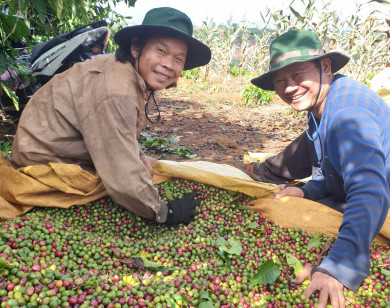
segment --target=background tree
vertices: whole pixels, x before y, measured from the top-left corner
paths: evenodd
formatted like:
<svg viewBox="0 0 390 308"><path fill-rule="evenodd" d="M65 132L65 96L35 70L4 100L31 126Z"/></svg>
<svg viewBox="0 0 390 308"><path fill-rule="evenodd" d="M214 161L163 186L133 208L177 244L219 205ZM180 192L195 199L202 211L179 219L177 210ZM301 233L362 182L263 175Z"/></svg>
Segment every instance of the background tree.
<svg viewBox="0 0 390 308"><path fill-rule="evenodd" d="M134 6L136 0L113 0L109 1L93 0L88 1L80 0L20 0L0 1L0 7L8 9L0 11L0 75L4 74L7 70L14 70L23 83L32 76L23 64L16 61L19 54L14 47L14 43L23 41L30 47L41 41L46 41L53 37L63 33L69 32L78 27L91 22L104 19L108 22L110 30L114 33L131 18L119 14L113 10L113 7L120 2L124 2L129 6ZM17 98L12 89L13 85L2 80L0 80L1 87L14 101L17 107ZM32 28L35 36L30 36ZM108 49L112 50L112 45L108 45Z"/></svg>

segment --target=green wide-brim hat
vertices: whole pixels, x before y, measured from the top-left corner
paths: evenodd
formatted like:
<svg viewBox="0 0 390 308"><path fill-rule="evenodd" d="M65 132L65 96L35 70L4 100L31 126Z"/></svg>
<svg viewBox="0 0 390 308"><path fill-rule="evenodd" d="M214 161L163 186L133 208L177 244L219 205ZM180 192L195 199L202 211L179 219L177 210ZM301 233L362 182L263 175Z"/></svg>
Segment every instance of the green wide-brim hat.
<svg viewBox="0 0 390 308"><path fill-rule="evenodd" d="M327 58L331 59L331 69L333 74L346 65L349 61L349 57L339 52L327 52L323 49L321 41L316 33L308 30L291 30L273 40L270 46L270 69L262 75L251 80L252 84L265 90L274 90L274 87L272 77L272 73L282 68L294 63L301 62L311 61L316 59Z"/></svg>
<svg viewBox="0 0 390 308"><path fill-rule="evenodd" d="M158 8L155 8L147 12L141 25L126 27L117 32L114 37L115 42L120 46L124 48L130 48L132 38L137 37L150 37L165 36L174 38L185 41L188 45L188 49L185 63L184 70L190 69L208 64L211 58L211 51L209 47L193 37L193 25L189 17L184 13L176 9L168 7L162 7Z"/></svg>

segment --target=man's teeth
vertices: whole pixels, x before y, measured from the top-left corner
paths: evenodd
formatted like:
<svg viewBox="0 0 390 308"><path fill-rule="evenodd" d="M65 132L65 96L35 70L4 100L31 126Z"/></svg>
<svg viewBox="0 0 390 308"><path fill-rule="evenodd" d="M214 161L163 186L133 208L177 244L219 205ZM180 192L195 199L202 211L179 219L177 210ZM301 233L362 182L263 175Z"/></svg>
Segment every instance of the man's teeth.
<svg viewBox="0 0 390 308"><path fill-rule="evenodd" d="M161 78L168 79L168 77L164 75L157 73L156 74Z"/></svg>
<svg viewBox="0 0 390 308"><path fill-rule="evenodd" d="M304 96L306 94L300 94L302 95L295 96L290 99L295 100L296 100Z"/></svg>

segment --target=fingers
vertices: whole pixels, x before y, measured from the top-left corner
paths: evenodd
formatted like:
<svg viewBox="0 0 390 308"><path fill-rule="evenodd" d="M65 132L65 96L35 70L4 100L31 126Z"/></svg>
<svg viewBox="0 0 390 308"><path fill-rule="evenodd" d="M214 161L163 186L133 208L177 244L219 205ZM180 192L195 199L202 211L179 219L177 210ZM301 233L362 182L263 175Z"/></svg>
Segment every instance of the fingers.
<svg viewBox="0 0 390 308"><path fill-rule="evenodd" d="M281 199L282 197L289 196L302 197L303 199L304 194L303 190L297 187L292 187L291 186L284 188L284 189L277 193L273 196L273 199Z"/></svg>
<svg viewBox="0 0 390 308"><path fill-rule="evenodd" d="M331 292L329 296L330 297L330 301L331 305L335 308L344 308L345 306L345 299L343 294L342 293L340 297L340 293Z"/></svg>
<svg viewBox="0 0 390 308"><path fill-rule="evenodd" d="M197 199L193 199L198 196L197 192L193 192L188 194L182 199L185 200L188 208L190 208L191 214L191 215L196 216L197 214L196 207L200 204L201 200L202 199L195 198Z"/></svg>
<svg viewBox="0 0 390 308"><path fill-rule="evenodd" d="M281 191L277 193L271 198L276 199L278 199L276 200L283 198L284 196L288 196L284 190Z"/></svg>
<svg viewBox="0 0 390 308"><path fill-rule="evenodd" d="M307 299L314 293L318 290L319 292L318 304L318 308L326 308L329 299L331 304L335 308L345 308L345 300L343 292L343 285L334 278L329 276L325 274L316 272L313 276L310 284L306 288L303 293L303 294Z"/></svg>
<svg viewBox="0 0 390 308"><path fill-rule="evenodd" d="M308 266L306 267L304 267L302 271L298 274L296 278L293 282L296 284L301 284L306 280L311 280L311 273L312 267Z"/></svg>
<svg viewBox="0 0 390 308"><path fill-rule="evenodd" d="M158 163L158 160L154 158L150 157L148 157L151 165L152 167L157 161Z"/></svg>
<svg viewBox="0 0 390 308"><path fill-rule="evenodd" d="M194 200L194 201L198 201L199 200L199 204L200 203L200 199L196 199L196 200L193 199L198 196L198 193L195 191L191 193L185 195L183 199L190 201Z"/></svg>
<svg viewBox="0 0 390 308"><path fill-rule="evenodd" d="M328 304L328 299L329 295L327 291L323 290L321 290L319 295L319 299L317 308L326 308L327 302ZM334 308L338 308L338 306L334 306Z"/></svg>
<svg viewBox="0 0 390 308"><path fill-rule="evenodd" d="M153 169L152 164L156 162L156 160L147 156L143 155L140 158L149 172L151 178L152 178L154 174L154 170Z"/></svg>
<svg viewBox="0 0 390 308"><path fill-rule="evenodd" d="M337 285L334 289L334 291L330 292L329 298L330 296L330 301L331 305L335 308L344 308L345 306L345 299L343 291L343 286L338 282L337 281Z"/></svg>

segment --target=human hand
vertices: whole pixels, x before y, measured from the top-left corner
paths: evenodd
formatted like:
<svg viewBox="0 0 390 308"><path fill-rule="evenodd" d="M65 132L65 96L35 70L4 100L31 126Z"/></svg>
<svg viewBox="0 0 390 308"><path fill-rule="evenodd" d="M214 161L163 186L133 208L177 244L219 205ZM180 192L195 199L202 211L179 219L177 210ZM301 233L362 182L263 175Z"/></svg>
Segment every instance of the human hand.
<svg viewBox="0 0 390 308"><path fill-rule="evenodd" d="M151 157L145 155L141 155L143 156L140 156L141 161L142 161L148 170L151 178L152 177L153 177L154 172L152 167L155 162L157 162L157 160Z"/></svg>
<svg viewBox="0 0 390 308"><path fill-rule="evenodd" d="M299 274L293 282L298 284L302 284L307 279L312 280L307 286L303 293L303 294L307 299L314 293L318 290L319 292L319 297L318 308L325 308L328 302L328 299L330 299L330 304L335 308L345 308L345 300L343 292L343 285L336 279L326 274L320 272L316 272L311 276L312 267L304 267L303 271Z"/></svg>
<svg viewBox="0 0 390 308"><path fill-rule="evenodd" d="M183 199L176 199L168 202L167 206L168 208L168 213L167 217L166 224L171 225L176 225L181 223L186 224L190 223L194 218L197 214L196 207L200 204L201 200L199 199L194 199L198 194L194 192L195 193L187 194Z"/></svg>
<svg viewBox="0 0 390 308"><path fill-rule="evenodd" d="M285 184L281 184L283 185L279 185L279 187L280 191L273 196L273 199L280 199L283 197L287 196L304 197L304 193L303 190L297 187L287 186L287 188Z"/></svg>

